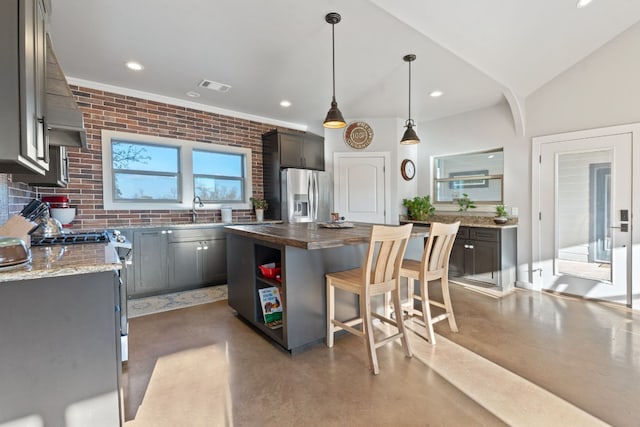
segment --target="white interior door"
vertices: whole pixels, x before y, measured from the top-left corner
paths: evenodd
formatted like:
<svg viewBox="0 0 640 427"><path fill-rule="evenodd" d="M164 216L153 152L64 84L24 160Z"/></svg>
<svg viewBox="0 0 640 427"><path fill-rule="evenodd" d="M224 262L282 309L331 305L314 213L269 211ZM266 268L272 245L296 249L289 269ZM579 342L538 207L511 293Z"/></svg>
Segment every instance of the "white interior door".
<svg viewBox="0 0 640 427"><path fill-rule="evenodd" d="M533 167L534 207L538 206L539 220L533 222L534 258L534 281L539 280L539 288L631 305L631 233L632 133L621 133L608 135L579 138L534 138L534 157L540 161Z"/></svg>
<svg viewBox="0 0 640 427"><path fill-rule="evenodd" d="M376 223L386 223L386 215L387 207L386 190L389 185L385 172L388 161L388 155L384 154L372 153L353 155L346 153L336 153L334 161L334 182L335 210L348 221Z"/></svg>

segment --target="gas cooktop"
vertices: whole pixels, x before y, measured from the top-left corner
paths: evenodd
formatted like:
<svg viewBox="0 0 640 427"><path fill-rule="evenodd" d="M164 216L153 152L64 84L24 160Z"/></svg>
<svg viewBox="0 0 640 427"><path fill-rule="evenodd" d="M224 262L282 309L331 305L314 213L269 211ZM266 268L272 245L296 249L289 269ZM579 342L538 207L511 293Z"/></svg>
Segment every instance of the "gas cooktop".
<svg viewBox="0 0 640 427"><path fill-rule="evenodd" d="M85 232L66 234L54 237L32 237L31 244L33 246L67 245L74 244L107 243L110 241L108 233L105 231L100 232Z"/></svg>

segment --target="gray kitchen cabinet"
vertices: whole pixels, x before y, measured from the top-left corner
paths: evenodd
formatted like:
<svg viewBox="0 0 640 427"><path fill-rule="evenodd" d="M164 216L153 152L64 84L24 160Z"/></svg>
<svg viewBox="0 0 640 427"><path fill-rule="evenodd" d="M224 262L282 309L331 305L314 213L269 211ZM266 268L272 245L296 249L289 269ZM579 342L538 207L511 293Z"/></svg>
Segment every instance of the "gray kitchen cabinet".
<svg viewBox="0 0 640 427"><path fill-rule="evenodd" d="M226 245L226 236L221 225L208 227L204 226L184 227L143 228L124 230L123 234L133 237L133 263L129 270L127 286L129 298L135 298L148 295L165 293L174 291L226 283L227 278Z"/></svg>
<svg viewBox="0 0 640 427"><path fill-rule="evenodd" d="M324 137L310 133L305 133L304 139L303 150L304 168L325 171L324 156Z"/></svg>
<svg viewBox="0 0 640 427"><path fill-rule="evenodd" d="M15 172L44 174L48 170L49 156L47 120L45 112L46 44L46 32L45 25L48 2L41 0L6 0L0 7L0 67L3 71L0 81L0 131L0 171L5 172Z"/></svg>
<svg viewBox="0 0 640 427"><path fill-rule="evenodd" d="M233 235L229 235L227 242L228 255L227 259L228 283L234 286L228 286L228 303L234 309L244 318L253 323L258 320L256 307L260 307L257 301L257 294L255 290L256 272L256 262L254 258L254 244L253 240L238 237ZM279 256L278 259L270 259L269 262L279 260ZM243 256L236 256L241 253Z"/></svg>
<svg viewBox="0 0 640 427"><path fill-rule="evenodd" d="M170 288L177 289L202 286L208 284L220 284L226 282L226 236L222 227L214 227L210 228L176 229L169 236L169 274Z"/></svg>
<svg viewBox="0 0 640 427"><path fill-rule="evenodd" d="M171 288L181 288L200 283L202 281L203 261L202 253L204 248L201 241L186 241L184 242L175 242L168 245L169 251L169 280Z"/></svg>
<svg viewBox="0 0 640 427"><path fill-rule="evenodd" d="M69 178L68 173L68 160L66 147L62 146L50 146L50 156L49 169L44 175L32 174L12 174L13 180L15 182L22 182L34 186L57 187L67 187Z"/></svg>
<svg viewBox="0 0 640 427"><path fill-rule="evenodd" d="M263 143L263 155L267 158L263 160L267 167L274 167L276 171L282 168L296 168L320 170L324 171L325 167L324 162L324 138L320 136L308 133L296 133L283 131L275 129L262 135Z"/></svg>
<svg viewBox="0 0 640 427"><path fill-rule="evenodd" d="M482 227L470 227L462 226L459 230L451 253L449 265L449 278L485 284L489 286L496 286L503 290L511 289L515 284L515 268L517 257L517 228L513 227L488 228Z"/></svg>
<svg viewBox="0 0 640 427"><path fill-rule="evenodd" d="M208 240L206 243L208 247L203 253L203 284L221 284L226 283L227 277L227 251L226 246L227 244L226 237L223 232L223 237Z"/></svg>
<svg viewBox="0 0 640 427"><path fill-rule="evenodd" d="M133 259L134 279L133 284L127 283L129 296L136 295L141 295L166 292L169 288L169 282L167 272L167 229L140 229L133 232Z"/></svg>
<svg viewBox="0 0 640 427"><path fill-rule="evenodd" d="M112 271L103 272L3 282L0 287L0 334L2 341L0 348L0 425L22 425L57 426L70 425L100 427L122 426L121 362L119 313L115 308L120 305L117 273Z"/></svg>
<svg viewBox="0 0 640 427"><path fill-rule="evenodd" d="M228 304L244 319L258 330L288 351L295 353L323 340L326 334L326 300L325 275L327 271L341 271L361 265L363 258L366 254L367 244L349 245L313 250L308 250L293 246L279 244L269 241L273 236L266 237L262 235L249 236L227 232L228 270ZM270 327L265 324L259 293L262 288L278 287L283 311L282 327ZM345 319L354 318L358 315L358 304L357 295L337 292L336 317ZM281 268L280 280L264 277L258 267L270 263L279 263ZM421 249L420 240L417 247Z"/></svg>

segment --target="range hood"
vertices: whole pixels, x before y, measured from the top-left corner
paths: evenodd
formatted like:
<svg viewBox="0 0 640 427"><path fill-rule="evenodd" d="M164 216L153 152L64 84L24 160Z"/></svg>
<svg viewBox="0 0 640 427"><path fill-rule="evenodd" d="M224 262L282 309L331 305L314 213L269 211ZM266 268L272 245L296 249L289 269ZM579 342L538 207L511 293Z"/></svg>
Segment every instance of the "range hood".
<svg viewBox="0 0 640 427"><path fill-rule="evenodd" d="M46 99L47 123L49 131L49 144L52 146L67 146L87 148L86 134L83 121L83 114L79 109L51 46L51 42L47 34L46 92Z"/></svg>

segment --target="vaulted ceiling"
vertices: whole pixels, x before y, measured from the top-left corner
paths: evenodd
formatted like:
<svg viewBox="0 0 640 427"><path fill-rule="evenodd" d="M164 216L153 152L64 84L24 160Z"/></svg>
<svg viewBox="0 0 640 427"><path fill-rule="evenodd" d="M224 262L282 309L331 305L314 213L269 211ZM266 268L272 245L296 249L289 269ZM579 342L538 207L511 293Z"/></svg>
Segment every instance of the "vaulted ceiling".
<svg viewBox="0 0 640 427"><path fill-rule="evenodd" d="M418 57L412 64L412 117L422 122L496 104L510 95L521 100L640 20L640 0L594 0L588 7L576 8L576 0L349 0L269 0L120 0L98 1L52 0L52 12L49 28L58 60L71 83L116 87L181 100L188 105L229 110L301 128L319 129L331 102L332 80L331 26L324 21L327 12L339 12L343 20L335 26L336 96L345 118L408 117L408 67L401 57L411 52ZM204 78L231 86L226 94L197 86ZM125 61L139 61L145 68L137 73L126 68ZM428 96L435 89L445 93L439 99ZM292 102L287 109L279 105L283 99ZM199 98L188 97L187 92L198 92Z"/></svg>

